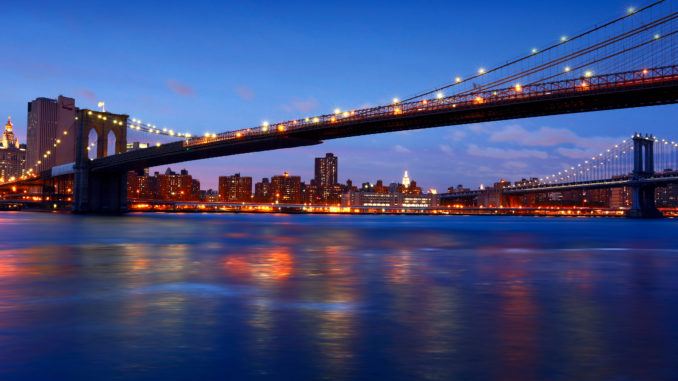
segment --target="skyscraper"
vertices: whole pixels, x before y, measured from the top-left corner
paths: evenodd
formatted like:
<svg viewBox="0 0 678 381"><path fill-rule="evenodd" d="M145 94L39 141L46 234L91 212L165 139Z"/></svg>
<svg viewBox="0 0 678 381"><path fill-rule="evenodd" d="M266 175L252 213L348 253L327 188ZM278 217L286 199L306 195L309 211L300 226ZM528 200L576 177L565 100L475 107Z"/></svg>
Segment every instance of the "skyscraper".
<svg viewBox="0 0 678 381"><path fill-rule="evenodd" d="M59 96L58 99L38 98L28 103L26 169L36 172L52 168L54 166L74 162L75 158L75 99ZM60 141L58 150L54 149L58 139Z"/></svg>
<svg viewBox="0 0 678 381"><path fill-rule="evenodd" d="M13 125L9 117L1 140L0 141L0 179L4 180L8 180L13 177L19 177L25 173L25 160L26 158L25 145L20 144L13 132Z"/></svg>
<svg viewBox="0 0 678 381"><path fill-rule="evenodd" d="M410 186L410 179L408 175L408 171L406 170L405 169L404 175L402 179L402 185L407 188L408 187Z"/></svg>
<svg viewBox="0 0 678 381"><path fill-rule="evenodd" d="M324 158L315 158L315 172L314 185L321 187L327 187L335 185L338 183L338 158L331 153L327 153Z"/></svg>

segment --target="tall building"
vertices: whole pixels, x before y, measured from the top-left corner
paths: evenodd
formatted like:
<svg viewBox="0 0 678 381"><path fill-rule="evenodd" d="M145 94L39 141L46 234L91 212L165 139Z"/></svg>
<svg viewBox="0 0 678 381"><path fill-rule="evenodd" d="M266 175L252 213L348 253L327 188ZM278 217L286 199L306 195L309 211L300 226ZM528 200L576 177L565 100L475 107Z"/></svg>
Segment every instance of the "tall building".
<svg viewBox="0 0 678 381"><path fill-rule="evenodd" d="M252 177L241 177L239 173L232 176L219 176L219 201L224 202L249 202L252 198Z"/></svg>
<svg viewBox="0 0 678 381"><path fill-rule="evenodd" d="M408 187L410 186L410 179L408 176L408 172L409 171L405 170L404 175L402 179L402 185L407 188Z"/></svg>
<svg viewBox="0 0 678 381"><path fill-rule="evenodd" d="M338 183L338 158L331 153L327 153L324 158L315 158L315 172L314 185L321 187L327 187L335 185Z"/></svg>
<svg viewBox="0 0 678 381"><path fill-rule="evenodd" d="M280 203L293 204L297 204L301 203L301 180L300 176L290 176L286 171L282 176L278 175L271 178L271 201Z"/></svg>
<svg viewBox="0 0 678 381"><path fill-rule="evenodd" d="M74 162L75 158L75 99L66 97L60 96L56 99L38 98L28 103L27 132L26 169L35 172L46 170L58 165ZM58 142L59 150L55 149Z"/></svg>
<svg viewBox="0 0 678 381"><path fill-rule="evenodd" d="M13 132L13 125L10 117L7 122L0 143L0 180L8 180L13 177L17 178L21 176L25 173L25 168L26 154L25 145L20 144Z"/></svg>
<svg viewBox="0 0 678 381"><path fill-rule="evenodd" d="M266 203L271 202L271 184L268 178L263 178L261 182L256 182L255 187L254 198L255 202Z"/></svg>
<svg viewBox="0 0 678 381"><path fill-rule="evenodd" d="M158 194L157 198L161 200L180 201L186 201L199 200L199 184L197 187L198 194L195 194L196 188L191 175L184 169L178 174L167 168L165 174L160 174L156 173L158 188Z"/></svg>

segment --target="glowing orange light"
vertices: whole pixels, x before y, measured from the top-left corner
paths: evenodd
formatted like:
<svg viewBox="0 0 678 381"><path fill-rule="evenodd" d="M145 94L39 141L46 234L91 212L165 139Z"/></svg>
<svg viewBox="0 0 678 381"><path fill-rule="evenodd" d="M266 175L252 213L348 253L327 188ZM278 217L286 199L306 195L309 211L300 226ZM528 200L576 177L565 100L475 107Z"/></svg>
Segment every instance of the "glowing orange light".
<svg viewBox="0 0 678 381"><path fill-rule="evenodd" d="M284 127L281 123L279 126L278 124L278 131L282 131L280 132L284 131Z"/></svg>

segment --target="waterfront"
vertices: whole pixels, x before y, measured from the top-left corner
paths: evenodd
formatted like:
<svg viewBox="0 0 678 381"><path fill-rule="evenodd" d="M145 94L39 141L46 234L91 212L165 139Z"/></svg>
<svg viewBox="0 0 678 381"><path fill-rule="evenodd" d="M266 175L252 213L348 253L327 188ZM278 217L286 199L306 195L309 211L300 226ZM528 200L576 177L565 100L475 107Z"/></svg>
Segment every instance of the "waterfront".
<svg viewBox="0 0 678 381"><path fill-rule="evenodd" d="M559 380L580 379L669 380L678 374L678 257L678 227L673 220L644 221L621 219L507 217L218 214L136 214L119 217L1 212L0 218L0 379L303 379L452 379Z"/></svg>

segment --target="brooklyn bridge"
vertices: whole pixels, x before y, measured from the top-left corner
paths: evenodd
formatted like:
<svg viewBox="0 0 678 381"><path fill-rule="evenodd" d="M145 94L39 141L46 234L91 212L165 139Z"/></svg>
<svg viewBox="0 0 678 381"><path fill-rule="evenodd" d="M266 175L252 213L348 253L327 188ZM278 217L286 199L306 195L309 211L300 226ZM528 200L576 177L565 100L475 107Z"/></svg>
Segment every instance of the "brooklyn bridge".
<svg viewBox="0 0 678 381"><path fill-rule="evenodd" d="M150 167L201 159L320 144L326 140L381 133L553 115L672 104L678 102L677 13L663 1L659 1L573 36L564 36L555 43L494 67L482 68L469 76L452 78L449 83L385 105L363 109L340 110L323 115L301 116L297 119L268 123L242 128L214 128L228 131L197 136L156 127L153 123L106 111L77 108L71 98L60 97L57 104L59 114L56 131L48 132L40 151L28 156L28 169L24 176L4 180L0 187L4 200L20 200L22 193L41 188L65 195L73 211L78 213L123 212L127 210L127 174L131 171L141 172ZM655 188L678 181L672 170L678 168L677 144L648 135L634 134L629 139L582 163L558 170L553 175L502 189L505 201L529 193L584 189L625 187L633 190L633 202L627 214L634 217L653 217L659 215L654 203ZM167 142L145 148L126 151L130 133L162 136ZM109 134L115 135L115 147L107 147ZM448 194L445 198L469 197L472 195ZM88 141L93 130L96 134L95 142ZM42 107L35 100L32 107Z"/></svg>

